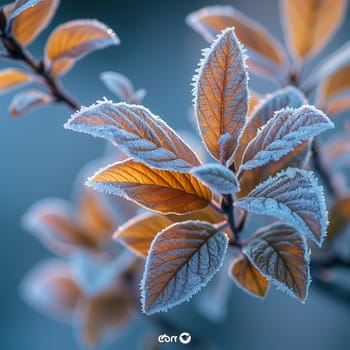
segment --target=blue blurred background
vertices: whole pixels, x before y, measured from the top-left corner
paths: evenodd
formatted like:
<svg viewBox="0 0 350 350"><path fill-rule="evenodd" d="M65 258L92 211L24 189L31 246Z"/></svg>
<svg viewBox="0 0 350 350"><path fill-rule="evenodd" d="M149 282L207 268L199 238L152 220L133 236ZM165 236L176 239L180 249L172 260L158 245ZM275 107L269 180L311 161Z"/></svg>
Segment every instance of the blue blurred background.
<svg viewBox="0 0 350 350"><path fill-rule="evenodd" d="M21 228L21 216L33 202L46 197L56 197L69 198L76 175L87 162L100 156L105 148L103 142L94 138L64 130L62 125L70 117L70 110L63 106L46 107L34 110L20 119L11 118L7 111L11 96L0 97L0 248L0 350L40 349L61 350L80 349L71 327L46 318L32 310L21 300L18 290L22 278L31 267L50 255L36 240ZM100 71L111 70L121 72L131 78L137 88L146 88L148 92L144 104L175 128L191 128L188 116L192 98L190 85L193 73L201 56L200 52L207 44L185 24L185 17L188 13L206 5L216 4L207 0L178 1L156 0L148 1L126 0L106 1L63 0L54 21L50 26L30 48L36 56L40 56L48 33L57 24L76 18L97 18L112 27L121 39L121 45L95 53L83 59L64 79L64 84L85 106L104 96L113 98L98 78ZM206 339L213 339L221 349L283 349L348 350L350 346L350 308L319 293L317 289L312 288L306 304L302 305L285 295L272 289L265 301L257 301L234 286L228 307L228 316L226 320L217 324L201 319L190 304L180 306L170 315L187 331L195 333ZM283 39L279 19L277 0L218 1L217 4L231 4L262 23L281 40ZM132 350L139 334L137 326L121 337L110 349ZM326 50L330 52L349 39L349 22L345 24ZM269 91L273 88L252 76L251 81L253 88ZM8 67L9 63L2 60L0 67Z"/></svg>

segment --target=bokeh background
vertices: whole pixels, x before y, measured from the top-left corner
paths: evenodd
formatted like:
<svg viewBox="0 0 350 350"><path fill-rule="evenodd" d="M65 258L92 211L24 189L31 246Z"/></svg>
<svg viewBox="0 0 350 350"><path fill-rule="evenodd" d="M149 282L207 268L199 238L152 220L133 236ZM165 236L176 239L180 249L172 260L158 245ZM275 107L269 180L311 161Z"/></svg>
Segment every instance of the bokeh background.
<svg viewBox="0 0 350 350"><path fill-rule="evenodd" d="M50 255L36 240L21 228L21 216L33 202L46 197L56 197L69 198L76 175L87 162L100 156L105 148L101 140L64 130L62 125L70 117L70 110L63 106L46 107L34 110L20 119L11 118L7 111L11 96L0 96L0 339L0 350L38 349L63 350L79 349L76 336L70 327L47 318L35 312L24 303L19 294L19 286L22 278L31 267ZM121 45L95 53L83 59L64 79L64 84L85 106L104 96L113 98L98 78L99 73L106 70L114 70L123 73L131 78L137 88L146 88L148 92L144 104L175 128L191 128L188 116L192 98L190 84L194 70L201 55L199 51L207 45L201 37L185 25L185 17L188 13L206 5L221 4L231 4L262 23L282 41L282 36L277 0L212 1L204 0L179 1L157 0L145 1L135 0L119 1L61 0L61 4L53 23L30 48L36 56L40 56L48 33L57 24L76 18L97 18L112 27L121 39ZM250 297L234 286L227 312L227 318L218 324L206 321L195 312L190 304L181 305L169 315L185 330L217 343L219 349L283 349L348 350L350 346L350 307L321 293L312 287L307 303L303 305L272 288L266 300L260 301ZM140 333L140 325L135 325L115 343L103 348L125 350L134 349ZM330 52L349 39L349 18L325 51ZM251 76L252 87L270 92L273 87ZM1 61L0 68L9 66L9 62Z"/></svg>

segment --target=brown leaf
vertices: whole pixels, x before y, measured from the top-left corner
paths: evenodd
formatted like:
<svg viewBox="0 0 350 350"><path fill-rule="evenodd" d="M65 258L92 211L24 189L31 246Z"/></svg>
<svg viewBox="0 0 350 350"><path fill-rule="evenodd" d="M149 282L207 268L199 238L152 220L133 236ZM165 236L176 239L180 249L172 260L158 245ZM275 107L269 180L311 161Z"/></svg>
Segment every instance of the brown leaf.
<svg viewBox="0 0 350 350"><path fill-rule="evenodd" d="M94 187L99 190L123 196L138 203L138 204L155 211L165 213L169 213L182 214L206 207L209 203L211 199L211 193L209 189L198 181L195 177L188 173L180 173L172 171L153 169L142 163L138 163L130 159L116 163L100 171L89 180L89 185Z"/></svg>
<svg viewBox="0 0 350 350"><path fill-rule="evenodd" d="M238 286L242 288L249 293L260 298L264 298L268 290L270 283L254 266L245 255L241 254L237 259L232 262L229 273Z"/></svg>
<svg viewBox="0 0 350 350"><path fill-rule="evenodd" d="M139 215L130 220L125 224L120 227L114 234L113 238L117 240L133 251L133 252L142 257L146 257L148 253L151 244L154 238L157 234L168 226L170 226L173 222L165 216L156 214L150 214L149 213L145 214Z"/></svg>
<svg viewBox="0 0 350 350"><path fill-rule="evenodd" d="M38 90L31 89L22 92L15 95L9 107L9 111L12 116L16 117L21 115L26 112L32 108L40 105L53 103L53 99L51 96L44 93Z"/></svg>
<svg viewBox="0 0 350 350"><path fill-rule="evenodd" d="M134 309L134 303L132 299L132 296L128 290L124 289L116 292L112 290L101 294L91 299L85 300L79 305L78 312L78 325L81 330L84 342L88 345L95 345L105 337L110 334L117 334L126 324L131 316Z"/></svg>
<svg viewBox="0 0 350 350"><path fill-rule="evenodd" d="M59 0L43 0L38 2L34 5L30 6L13 18L10 19L12 20L11 31L12 35L14 36L19 43L25 46L31 43L47 26L51 21L56 11L59 4ZM13 12L23 3L29 2L27 1L16 1Z"/></svg>
<svg viewBox="0 0 350 350"><path fill-rule="evenodd" d="M47 42L45 50L45 60L46 64L50 69L54 64L53 73L56 76L64 74L69 69L73 66L73 62L93 51L104 48L111 45L115 45L119 44L119 39L113 31L105 25L95 20L74 20L59 26L53 31ZM60 65L60 67L55 67L56 63Z"/></svg>
<svg viewBox="0 0 350 350"><path fill-rule="evenodd" d="M284 19L284 26L286 42L288 43L291 52L297 59L305 59L316 54L325 46L336 31L342 22L346 11L346 0L283 0L281 10L281 18Z"/></svg>
<svg viewBox="0 0 350 350"><path fill-rule="evenodd" d="M201 62L193 93L196 114L201 135L208 150L214 157L224 163L231 157L237 144L240 134L244 125L248 108L248 90L247 85L248 75L246 71L242 48L234 33L233 29L227 29L216 39Z"/></svg>
<svg viewBox="0 0 350 350"><path fill-rule="evenodd" d="M31 232L46 246L56 254L68 255L74 253L78 249L84 248L92 250L96 248L96 242L83 233L76 219L74 209L66 201L48 199L40 201L32 206L24 216L24 226Z"/></svg>
<svg viewBox="0 0 350 350"><path fill-rule="evenodd" d="M294 228L283 224L277 224L262 228L258 231L245 249L244 253L254 265L263 275L289 294L297 298L303 303L306 299L310 282L309 260L306 243L305 241Z"/></svg>
<svg viewBox="0 0 350 350"><path fill-rule="evenodd" d="M248 50L248 66L254 73L262 75L268 78L275 77L286 64L286 54L284 49L281 45L265 28L255 21L249 18L231 6L211 6L192 13L187 18L187 23L202 35L210 42L224 29L228 27L234 27L238 38Z"/></svg>
<svg viewBox="0 0 350 350"><path fill-rule="evenodd" d="M15 68L5 68L7 69L0 70L0 94L3 94L8 92L14 89L34 81L36 80L36 77L28 73Z"/></svg>
<svg viewBox="0 0 350 350"><path fill-rule="evenodd" d="M30 305L51 317L58 318L70 321L72 320L77 304L82 297L82 293L79 287L75 282L73 273L69 264L65 262L54 260L49 260L37 266L25 277L21 290L24 298Z"/></svg>
<svg viewBox="0 0 350 350"><path fill-rule="evenodd" d="M179 222L191 220L195 221L196 220L208 222L214 224L216 224L224 221L225 220L225 216L218 213L215 209L210 206L206 207L206 208L194 211L190 213L179 215L172 214L168 214L165 216L171 220L171 221L175 222Z"/></svg>

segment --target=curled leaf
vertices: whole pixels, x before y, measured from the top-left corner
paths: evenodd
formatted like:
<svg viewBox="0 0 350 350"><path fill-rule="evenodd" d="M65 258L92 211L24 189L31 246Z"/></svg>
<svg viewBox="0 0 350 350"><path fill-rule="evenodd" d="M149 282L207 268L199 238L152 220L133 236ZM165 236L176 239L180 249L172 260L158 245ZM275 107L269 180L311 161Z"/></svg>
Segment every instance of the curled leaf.
<svg viewBox="0 0 350 350"><path fill-rule="evenodd" d="M10 110L11 115L16 117L21 115L31 109L31 108L45 104L49 104L53 102L53 98L51 96L44 93L38 90L32 89L31 90L27 90L16 95L13 99L9 107L9 112Z"/></svg>
<svg viewBox="0 0 350 350"><path fill-rule="evenodd" d="M286 62L286 54L284 49L278 41L263 27L258 23L249 18L231 6L211 6L199 10L190 14L187 18L187 24L202 35L206 40L210 42L214 40L216 35L228 27L234 27L238 38L248 50L248 67L255 73L265 77L274 79L276 75L281 74Z"/></svg>
<svg viewBox="0 0 350 350"><path fill-rule="evenodd" d="M229 271L232 278L237 285L245 291L252 295L260 298L264 298L268 290L269 286L269 282L260 272L249 260L245 255L241 254L238 258L233 261Z"/></svg>
<svg viewBox="0 0 350 350"><path fill-rule="evenodd" d="M237 178L235 174L230 170L222 165L216 164L209 164L194 168L191 172L202 182L214 191L214 192L224 194L229 194L234 193L239 191L239 183Z"/></svg>
<svg viewBox="0 0 350 350"><path fill-rule="evenodd" d="M70 69L75 61L92 52L98 49L102 49L112 45L119 45L119 40L115 33L112 30L102 23L96 20L73 20L57 27L50 36L46 44L45 51L45 58L46 66L50 69L52 69L55 76L62 75L69 69ZM59 64L59 69L54 65Z"/></svg>
<svg viewBox="0 0 350 350"><path fill-rule="evenodd" d="M205 52L198 71L198 75L195 79L194 90L193 89L195 110L200 131L203 140L209 152L217 159L223 163L229 159L233 153L244 125L248 107L248 91L247 84L248 76L245 65L245 60L242 47L235 35L234 30L231 28L223 31L213 43L209 50ZM225 135L225 143L220 145L220 138Z"/></svg>
<svg viewBox="0 0 350 350"><path fill-rule="evenodd" d="M100 74L100 78L109 90L118 97L121 101L126 102L132 104L140 104L142 100L146 94L146 91L142 89L135 91L134 87L131 81L125 76L119 73L111 71L107 71Z"/></svg>
<svg viewBox="0 0 350 350"><path fill-rule="evenodd" d="M305 59L316 54L325 46L341 24L343 20L347 4L346 0L282 0L281 17L283 19L286 41L289 45L290 51L297 59Z"/></svg>
<svg viewBox="0 0 350 350"><path fill-rule="evenodd" d="M86 108L83 108L79 111L65 124L65 128L80 132L91 134L91 135L104 138L117 145L127 154L139 161L143 162L152 167L168 170L174 170L182 172L186 172L193 166L201 165L196 155L184 141L163 121L158 117L152 114L149 110L142 106L130 105L123 103L113 103L105 101Z"/></svg>
<svg viewBox="0 0 350 350"><path fill-rule="evenodd" d="M295 168L290 168L277 174L259 185L249 193L247 197L237 200L236 205L250 212L260 215L267 215L276 217L283 220L292 226L301 233L307 236L321 246L325 236L328 222L326 206L322 187L318 185L316 180L312 172Z"/></svg>
<svg viewBox="0 0 350 350"><path fill-rule="evenodd" d="M0 70L0 94L3 94L8 92L14 89L22 86L29 83L36 81L36 77L24 71L14 68L8 68Z"/></svg>
<svg viewBox="0 0 350 350"><path fill-rule="evenodd" d="M306 299L310 283L309 258L305 241L294 228L283 224L278 224L265 227L256 232L253 238L244 250L244 253L261 273L268 279L292 296L298 298L302 303Z"/></svg>
<svg viewBox="0 0 350 350"><path fill-rule="evenodd" d="M152 314L160 311L164 311L182 302L187 300L209 281L221 266L224 258L228 242L226 235L208 223L196 221L188 221L174 224L158 234L152 243L150 251L146 261L146 265L141 287L142 289L142 301L143 311L148 314Z"/></svg>
<svg viewBox="0 0 350 350"><path fill-rule="evenodd" d="M139 215L133 218L118 228L113 237L131 250L138 255L142 257L146 257L152 242L156 235L161 231L172 224L173 222L164 215L152 214L147 213Z"/></svg>
<svg viewBox="0 0 350 350"><path fill-rule="evenodd" d="M60 1L58 0L17 0L14 5L12 12L9 17L11 35L12 34L19 43L25 46L31 43L47 26L51 21L59 5Z"/></svg>
<svg viewBox="0 0 350 350"><path fill-rule="evenodd" d="M101 191L122 196L152 210L163 213L167 213L182 214L204 208L208 205L211 199L211 193L209 189L203 185L192 175L188 173L181 173L151 168L144 164L129 159L122 162L116 163L100 171L88 180L89 185Z"/></svg>
<svg viewBox="0 0 350 350"><path fill-rule="evenodd" d="M312 138L329 129L334 128L334 124L329 119L322 111L318 110L311 106L306 105L295 110L288 108L281 110L274 115L249 143L243 155L242 161L241 170L247 170L265 165L272 161L277 161L295 149L301 142L311 140Z"/></svg>

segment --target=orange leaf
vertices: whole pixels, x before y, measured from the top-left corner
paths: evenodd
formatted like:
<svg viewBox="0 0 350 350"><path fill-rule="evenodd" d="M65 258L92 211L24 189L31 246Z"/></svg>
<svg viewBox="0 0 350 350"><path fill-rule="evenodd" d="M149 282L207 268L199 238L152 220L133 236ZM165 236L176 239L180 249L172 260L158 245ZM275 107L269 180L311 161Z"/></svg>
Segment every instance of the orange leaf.
<svg viewBox="0 0 350 350"><path fill-rule="evenodd" d="M297 59L305 59L316 54L325 46L336 31L342 22L346 11L346 0L282 0L281 17L284 21L284 25L286 41L289 45L290 50Z"/></svg>
<svg viewBox="0 0 350 350"><path fill-rule="evenodd" d="M111 238L113 231L116 227L115 220L112 219L112 211L102 198L101 194L91 189L87 189L85 188L83 192L79 197L78 204L78 216L77 220L81 229L84 233L84 235L88 237L98 245L103 242Z"/></svg>
<svg viewBox="0 0 350 350"><path fill-rule="evenodd" d="M26 72L13 68L8 68L6 69L0 70L0 94L3 94L12 90L19 87L34 81L36 80L36 77Z"/></svg>
<svg viewBox="0 0 350 350"><path fill-rule="evenodd" d="M138 255L142 257L146 257L148 253L151 244L153 240L157 234L168 226L170 226L173 222L165 216L156 214L147 214L149 213L137 216L129 221L124 225L120 227L114 234L113 238L117 240L126 246Z"/></svg>
<svg viewBox="0 0 350 350"><path fill-rule="evenodd" d="M194 211L193 212L181 215L169 214L165 216L170 219L173 222L180 222L184 221L193 220L205 221L210 223L215 224L222 222L226 219L225 216L224 216L220 214L214 209L210 206L206 207L206 208Z"/></svg>
<svg viewBox="0 0 350 350"><path fill-rule="evenodd" d="M41 1L37 1L35 4L28 7L24 10L20 12L17 16L10 16L10 21L12 19L11 32L19 43L25 46L31 43L47 26L51 21L56 11L59 4L59 0L43 0ZM19 8L22 3L31 3L27 0L25 1L16 1L15 5L13 9L13 14L15 14L17 9Z"/></svg>
<svg viewBox="0 0 350 350"><path fill-rule="evenodd" d="M16 95L13 99L9 107L9 112L10 110L11 115L16 117L21 115L29 110L33 107L51 103L53 102L53 98L50 96L38 90L32 89L31 90L27 90Z"/></svg>
<svg viewBox="0 0 350 350"><path fill-rule="evenodd" d="M249 293L260 298L264 298L268 290L270 282L260 273L248 259L245 255L241 254L237 259L233 261L230 270L230 274L233 279L237 285Z"/></svg>
<svg viewBox="0 0 350 350"><path fill-rule="evenodd" d="M206 207L209 203L211 199L211 193L209 189L198 181L195 177L188 173L181 173L151 168L144 164L129 159L122 162L116 163L101 170L89 180L88 184L99 190L118 195L123 196L138 203L138 204L155 211L165 213L169 213L182 214Z"/></svg>
<svg viewBox="0 0 350 350"><path fill-rule="evenodd" d="M237 144L240 134L244 125L248 108L248 90L247 85L248 75L246 71L242 48L234 33L233 29L226 29L214 42L201 62L198 75L195 79L194 98L195 107L198 123L202 138L209 152L217 159L224 163L231 157Z"/></svg>
<svg viewBox="0 0 350 350"><path fill-rule="evenodd" d="M115 33L109 28L96 20L74 20L59 26L53 31L47 42L45 50L45 59L47 66L51 68L52 65L63 60L64 64L61 63L60 70L56 66L54 73L57 75L63 75L73 64L71 60L75 61L93 51L104 48L111 45L115 45L119 44L119 40Z"/></svg>
<svg viewBox="0 0 350 350"><path fill-rule="evenodd" d="M202 35L210 42L223 30L228 27L234 27L238 38L248 50L248 66L254 73L262 75L268 78L275 77L284 67L286 63L286 54L284 49L278 41L261 25L243 14L231 6L211 6L190 14L187 18L187 23Z"/></svg>

